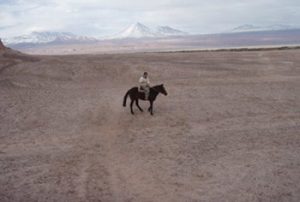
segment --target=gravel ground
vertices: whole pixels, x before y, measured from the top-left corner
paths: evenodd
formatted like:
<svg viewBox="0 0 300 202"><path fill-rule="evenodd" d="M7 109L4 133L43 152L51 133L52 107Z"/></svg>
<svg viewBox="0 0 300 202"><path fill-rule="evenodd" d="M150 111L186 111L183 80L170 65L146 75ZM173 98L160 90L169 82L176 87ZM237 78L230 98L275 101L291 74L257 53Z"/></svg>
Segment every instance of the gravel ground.
<svg viewBox="0 0 300 202"><path fill-rule="evenodd" d="M8 54L1 51L0 59L0 201L74 201L121 201L143 202L158 201L170 202L195 201L273 201L300 201L300 50L244 51L117 54L62 56L28 56L13 52ZM137 84L137 80L144 71L148 71L153 85L164 83L169 96L159 95L154 105L154 117L147 112L139 112L135 106L135 116L130 114L129 108L122 107L123 97L128 89ZM148 108L148 102L141 102L143 109Z"/></svg>

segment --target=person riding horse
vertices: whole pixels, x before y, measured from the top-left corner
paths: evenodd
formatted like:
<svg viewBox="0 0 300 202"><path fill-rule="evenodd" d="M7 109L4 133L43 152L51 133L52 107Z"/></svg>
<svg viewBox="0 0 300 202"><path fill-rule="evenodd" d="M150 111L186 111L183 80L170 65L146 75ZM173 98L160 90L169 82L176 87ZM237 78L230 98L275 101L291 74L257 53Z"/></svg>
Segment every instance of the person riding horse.
<svg viewBox="0 0 300 202"><path fill-rule="evenodd" d="M123 102L123 106L126 107L127 96L128 97L129 96L131 100L130 104L130 108L131 114L134 114L133 107L134 102L138 108L143 113L143 109L139 106L139 100L148 101L149 101L150 105L148 109L148 110L152 116L153 114L153 104L156 99L156 98L160 93L164 95L168 95L168 94L163 84L150 87L150 81L148 77L148 73L144 72L143 76L139 79L139 86L132 87L132 88L127 91L124 97Z"/></svg>
<svg viewBox="0 0 300 202"><path fill-rule="evenodd" d="M148 77L148 73L146 72L144 72L142 76L141 78L140 76L139 83L140 87L139 90L140 92L144 92L145 94L145 100L148 100L149 95L150 91L150 81Z"/></svg>

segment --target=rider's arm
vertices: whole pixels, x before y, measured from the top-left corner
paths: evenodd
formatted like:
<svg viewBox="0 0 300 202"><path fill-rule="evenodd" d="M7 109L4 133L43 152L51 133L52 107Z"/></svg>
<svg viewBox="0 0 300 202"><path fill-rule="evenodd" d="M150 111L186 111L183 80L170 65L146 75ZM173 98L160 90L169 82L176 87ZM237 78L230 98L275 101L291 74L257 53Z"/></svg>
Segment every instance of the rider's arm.
<svg viewBox="0 0 300 202"><path fill-rule="evenodd" d="M142 77L139 79L139 83L142 84L144 81L143 77Z"/></svg>

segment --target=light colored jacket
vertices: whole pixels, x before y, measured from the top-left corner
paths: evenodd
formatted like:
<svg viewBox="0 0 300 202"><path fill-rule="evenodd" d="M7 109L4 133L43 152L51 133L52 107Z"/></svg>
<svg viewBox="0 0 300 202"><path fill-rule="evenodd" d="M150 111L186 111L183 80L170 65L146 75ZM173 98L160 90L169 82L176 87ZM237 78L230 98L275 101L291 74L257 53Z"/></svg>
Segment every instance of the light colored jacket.
<svg viewBox="0 0 300 202"><path fill-rule="evenodd" d="M150 86L150 81L148 77L146 78L145 78L142 76L139 80L139 82L140 86L145 87Z"/></svg>

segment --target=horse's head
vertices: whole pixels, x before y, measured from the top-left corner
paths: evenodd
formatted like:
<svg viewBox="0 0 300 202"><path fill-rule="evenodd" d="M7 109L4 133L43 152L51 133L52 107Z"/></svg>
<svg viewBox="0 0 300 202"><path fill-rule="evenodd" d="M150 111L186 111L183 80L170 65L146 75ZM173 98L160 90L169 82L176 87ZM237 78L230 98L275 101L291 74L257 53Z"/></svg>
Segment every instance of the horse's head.
<svg viewBox="0 0 300 202"><path fill-rule="evenodd" d="M162 84L160 85L159 86L159 92L165 95L166 97L168 94L163 84Z"/></svg>

